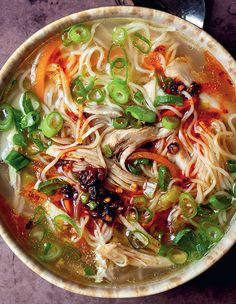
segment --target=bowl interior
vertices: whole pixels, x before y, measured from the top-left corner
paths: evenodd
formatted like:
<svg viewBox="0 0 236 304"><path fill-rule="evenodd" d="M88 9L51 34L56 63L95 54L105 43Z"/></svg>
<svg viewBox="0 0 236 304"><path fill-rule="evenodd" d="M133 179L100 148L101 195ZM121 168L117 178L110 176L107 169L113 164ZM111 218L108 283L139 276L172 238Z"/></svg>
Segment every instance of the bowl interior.
<svg viewBox="0 0 236 304"><path fill-rule="evenodd" d="M220 44L203 31L189 23L179 18L160 11L136 7L105 7L77 13L61 19L47 26L33 35L24 43L18 48L5 64L0 73L0 91L2 91L16 69L27 56L36 48L51 36L74 23L79 22L115 17L140 18L168 26L174 26L197 45L201 46L212 53L216 58L225 68L235 85L236 85L236 64L234 60ZM177 271L157 282L139 283L135 285L117 286L117 288L106 286L77 284L60 278L60 277L44 268L25 253L21 247L11 235L1 218L0 234L11 249L28 267L48 281L60 287L73 292L91 296L102 297L135 297L148 295L158 293L170 289L183 283L196 276L208 268L213 264L235 243L236 237L236 222L232 221L228 231L221 241L202 259L185 267Z"/></svg>

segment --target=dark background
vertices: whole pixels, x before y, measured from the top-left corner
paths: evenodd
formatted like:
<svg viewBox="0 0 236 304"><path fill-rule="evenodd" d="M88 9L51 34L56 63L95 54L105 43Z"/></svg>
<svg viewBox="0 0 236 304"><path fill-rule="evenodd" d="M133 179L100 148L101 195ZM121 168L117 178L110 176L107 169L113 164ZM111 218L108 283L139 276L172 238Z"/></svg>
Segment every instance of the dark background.
<svg viewBox="0 0 236 304"><path fill-rule="evenodd" d="M183 304L218 304L222 303L227 304L236 304L236 278L235 269L236 247L232 248L224 257L211 268L203 274L183 285L172 290L158 295L135 299L114 300L104 299L97 299L81 296L67 292L48 283L30 270L14 255L0 238L0 304L79 304L83 303L90 304L144 304ZM115 5L115 0L21 0L0 0L0 68L4 64L7 59L20 44L32 34L47 24L59 18L75 12L94 7ZM207 12L204 29L225 46L228 51L236 58L236 1L222 0L206 0ZM142 2L151 3L146 0Z"/></svg>

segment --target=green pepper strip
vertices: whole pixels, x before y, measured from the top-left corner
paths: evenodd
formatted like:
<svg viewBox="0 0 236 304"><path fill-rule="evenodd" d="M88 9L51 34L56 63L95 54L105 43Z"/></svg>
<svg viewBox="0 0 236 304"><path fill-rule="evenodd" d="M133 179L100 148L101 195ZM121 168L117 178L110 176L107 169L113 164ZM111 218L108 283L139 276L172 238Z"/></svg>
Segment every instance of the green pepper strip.
<svg viewBox="0 0 236 304"><path fill-rule="evenodd" d="M159 185L162 191L166 191L170 182L171 178L171 175L169 169L165 166L160 166L158 169L159 181Z"/></svg>
<svg viewBox="0 0 236 304"><path fill-rule="evenodd" d="M54 222L57 227L58 227L61 231L64 225L64 223L71 225L75 230L78 236L80 237L81 235L81 230L72 218L67 215L63 214L59 214L61 215L57 215L54 219Z"/></svg>
<svg viewBox="0 0 236 304"><path fill-rule="evenodd" d="M168 95L161 96L157 96L154 102L154 106L165 105L172 104L170 105L182 106L183 104L183 98L179 96L167 94Z"/></svg>
<svg viewBox="0 0 236 304"><path fill-rule="evenodd" d="M53 195L57 189L64 188L67 184L67 183L57 178L49 180L47 180L40 183L38 187L38 191L45 193L47 195Z"/></svg>
<svg viewBox="0 0 236 304"><path fill-rule="evenodd" d="M132 117L143 122L150 123L155 123L156 121L156 117L157 117L155 112L144 107L137 105L131 105L133 106L128 106L125 111L126 114L130 113Z"/></svg>

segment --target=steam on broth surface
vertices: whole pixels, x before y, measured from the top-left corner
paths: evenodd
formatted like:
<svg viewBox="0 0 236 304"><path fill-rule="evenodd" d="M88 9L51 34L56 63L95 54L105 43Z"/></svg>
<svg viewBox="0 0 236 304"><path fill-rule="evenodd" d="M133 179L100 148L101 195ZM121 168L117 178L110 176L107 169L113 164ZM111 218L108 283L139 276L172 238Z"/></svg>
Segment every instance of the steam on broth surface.
<svg viewBox="0 0 236 304"><path fill-rule="evenodd" d="M166 274L178 268L203 257L223 236L234 214L236 193L235 183L236 163L235 139L236 133L234 121L236 116L235 90L226 72L211 54L194 45L172 27L165 27L140 20L126 19L109 19L74 25L49 40L29 57L17 70L14 77L2 94L0 112L1 191L7 203L1 202L1 209L6 223L28 252L47 267L65 277L75 281L122 283L161 278Z"/></svg>

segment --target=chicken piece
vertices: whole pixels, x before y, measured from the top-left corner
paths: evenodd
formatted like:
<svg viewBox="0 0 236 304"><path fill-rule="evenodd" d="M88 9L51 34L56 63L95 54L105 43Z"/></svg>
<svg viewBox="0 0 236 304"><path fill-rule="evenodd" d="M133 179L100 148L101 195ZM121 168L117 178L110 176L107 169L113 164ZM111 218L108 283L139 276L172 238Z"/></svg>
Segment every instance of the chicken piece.
<svg viewBox="0 0 236 304"><path fill-rule="evenodd" d="M169 64L168 65L166 68L165 73L166 76L169 77L182 81L186 86L189 86L192 82L193 80L191 76L191 69L192 69L190 61L187 57L178 57Z"/></svg>
<svg viewBox="0 0 236 304"><path fill-rule="evenodd" d="M102 142L102 147L106 146L104 145L109 145L113 152L115 154L119 153L132 146L134 147L133 151L145 143L153 141L157 139L159 135L157 127L144 127L140 129L129 128L131 129L125 129L115 130L110 133L106 134Z"/></svg>
<svg viewBox="0 0 236 304"><path fill-rule="evenodd" d="M84 112L90 114L94 114L103 115L112 118L118 117L122 116L122 110L121 110L118 108L112 106L102 105L93 105L85 107Z"/></svg>

